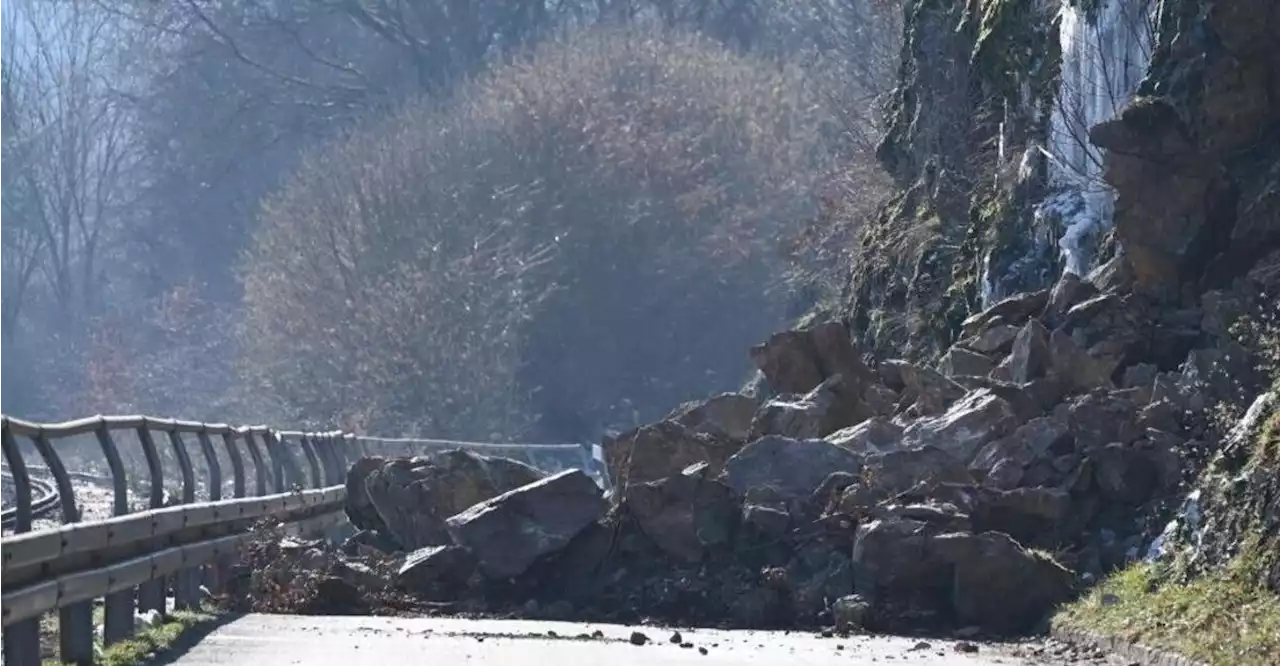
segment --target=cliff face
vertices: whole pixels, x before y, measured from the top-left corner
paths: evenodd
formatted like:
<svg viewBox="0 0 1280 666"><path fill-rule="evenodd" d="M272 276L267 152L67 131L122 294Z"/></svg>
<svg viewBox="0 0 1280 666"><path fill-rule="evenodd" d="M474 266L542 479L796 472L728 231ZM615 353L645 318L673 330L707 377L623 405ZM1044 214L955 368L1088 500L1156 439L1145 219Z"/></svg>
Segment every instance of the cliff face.
<svg viewBox="0 0 1280 666"><path fill-rule="evenodd" d="M868 226L850 276L844 314L855 336L878 354L931 361L948 351L939 368L954 366L956 340L974 333L984 321L1029 299L1056 299L1081 282L1060 280L1066 273L1079 276L1089 293L1106 295L1090 302L1090 329L1071 332L1070 316L1056 323L1105 371L1095 380L1122 393L1158 372L1155 390L1181 414L1201 415L1221 401L1248 404L1269 382L1257 368L1257 341L1240 340L1232 327L1245 319L1280 315L1280 43L1280 3L1267 0L908 0L899 86L890 104L891 123L878 153L900 192ZM1178 553L1186 571L1222 564L1258 534L1267 548L1280 539L1275 415L1249 433L1223 436L1196 415L1184 427L1190 500L1159 546ZM1030 296L974 316L1003 299L1029 291ZM1280 563L1266 574L1273 589L1280 589Z"/></svg>

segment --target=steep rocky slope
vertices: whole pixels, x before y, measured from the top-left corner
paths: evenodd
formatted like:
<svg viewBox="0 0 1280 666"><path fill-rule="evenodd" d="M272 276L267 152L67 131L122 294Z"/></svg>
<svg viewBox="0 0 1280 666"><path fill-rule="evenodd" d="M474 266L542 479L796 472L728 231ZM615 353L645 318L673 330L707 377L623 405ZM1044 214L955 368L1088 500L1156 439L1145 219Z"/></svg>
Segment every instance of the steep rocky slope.
<svg viewBox="0 0 1280 666"><path fill-rule="evenodd" d="M891 106L891 125L879 153L901 192L871 225L852 267L844 315L872 351L954 366L974 359L949 347L972 332L973 314L1010 294L1048 289L1063 273L1079 275L1088 293L1089 324L1080 327L1081 314L1045 313L1045 324L1066 331L1083 352L1078 371L1103 384L1126 388L1152 373L1177 373L1184 388L1164 393L1186 422L1188 484L1212 516L1195 536L1195 562L1221 564L1247 532L1274 532L1269 449L1250 437L1207 427L1205 413L1223 405L1248 406L1269 382L1258 369L1259 339L1241 339L1234 327L1280 313L1280 43L1280 5L1270 0L1067 0L1056 2L913 0L908 3L901 80ZM1212 462L1209 472L1197 482L1198 470Z"/></svg>

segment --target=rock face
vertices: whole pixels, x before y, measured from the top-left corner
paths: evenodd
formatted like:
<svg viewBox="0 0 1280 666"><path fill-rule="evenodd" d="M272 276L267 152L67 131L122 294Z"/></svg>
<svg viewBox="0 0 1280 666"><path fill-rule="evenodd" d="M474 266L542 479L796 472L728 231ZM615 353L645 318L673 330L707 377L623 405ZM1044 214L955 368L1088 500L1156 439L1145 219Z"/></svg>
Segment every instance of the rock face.
<svg viewBox="0 0 1280 666"><path fill-rule="evenodd" d="M402 547L410 550L449 543L445 519L479 502L540 479L543 475L533 468L513 460L484 456L459 449L440 452L423 458L399 459L365 458L354 463L347 475L348 500L347 513L357 527L385 533Z"/></svg>
<svg viewBox="0 0 1280 666"><path fill-rule="evenodd" d="M475 554L480 568L489 577L499 579L514 577L522 573L538 558L563 548L580 532L602 516L606 508L600 489L592 479L580 470L568 470L521 487L475 505L446 520L447 529L454 542Z"/></svg>

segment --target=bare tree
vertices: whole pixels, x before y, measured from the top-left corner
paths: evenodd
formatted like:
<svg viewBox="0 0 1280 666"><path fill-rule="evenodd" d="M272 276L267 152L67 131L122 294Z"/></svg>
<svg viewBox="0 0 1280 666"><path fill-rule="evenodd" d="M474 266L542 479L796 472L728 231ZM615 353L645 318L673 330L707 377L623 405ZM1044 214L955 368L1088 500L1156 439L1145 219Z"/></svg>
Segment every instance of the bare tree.
<svg viewBox="0 0 1280 666"><path fill-rule="evenodd" d="M103 283L101 253L129 195L126 178L134 157L129 113L107 82L112 76L112 22L87 1L53 3L27 0L5 3L3 24L4 58L5 190L18 195L13 205L5 201L5 227L13 226L16 232L4 234L6 256L16 257L17 282L8 323L11 334L32 288L38 287L53 307L58 322L66 324L100 306Z"/></svg>

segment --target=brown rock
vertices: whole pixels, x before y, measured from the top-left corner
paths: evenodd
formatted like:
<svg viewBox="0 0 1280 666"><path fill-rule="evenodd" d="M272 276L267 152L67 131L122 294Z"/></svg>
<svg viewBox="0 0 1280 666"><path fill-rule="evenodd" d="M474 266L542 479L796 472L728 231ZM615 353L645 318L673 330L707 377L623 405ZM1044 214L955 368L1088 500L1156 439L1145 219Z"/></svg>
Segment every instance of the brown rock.
<svg viewBox="0 0 1280 666"><path fill-rule="evenodd" d="M685 403L662 419L677 422L696 432L745 442L750 435L751 424L757 409L756 401L749 397L735 393L724 393L702 401L693 401Z"/></svg>
<svg viewBox="0 0 1280 666"><path fill-rule="evenodd" d="M654 482L632 485L624 501L627 508L645 534L668 555L688 563L695 563L701 560L706 549L728 541L739 508L729 487L709 477L709 466L705 463L699 463L673 476Z"/></svg>
<svg viewBox="0 0 1280 666"><path fill-rule="evenodd" d="M741 443L726 437L698 431L673 421L663 421L622 434L615 438L607 438L603 444L604 456L615 488L625 488L631 484L650 482L671 476L698 462L707 462L714 474L721 469L725 461L741 447Z"/></svg>

